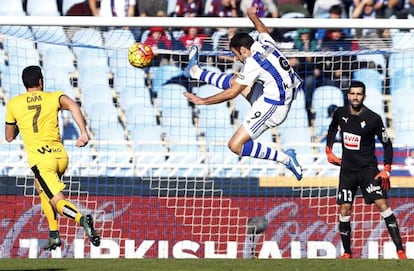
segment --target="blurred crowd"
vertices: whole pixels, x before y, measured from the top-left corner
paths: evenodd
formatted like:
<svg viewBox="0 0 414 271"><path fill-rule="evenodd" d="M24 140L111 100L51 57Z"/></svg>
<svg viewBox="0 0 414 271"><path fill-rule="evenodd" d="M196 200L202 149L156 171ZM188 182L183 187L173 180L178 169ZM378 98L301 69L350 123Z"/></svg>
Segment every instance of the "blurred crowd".
<svg viewBox="0 0 414 271"><path fill-rule="evenodd" d="M22 0L23 8L29 16L34 5L42 5L44 10L52 1L56 3L57 14L64 16L88 15L92 16L115 17L159 16L178 17L246 17L245 13L248 7L254 5L258 7L260 16L272 18L361 18L365 19L382 18L414 18L414 0L39 0ZM147 35L143 38L150 37L149 33L156 32L163 38L163 46L170 49L177 41L185 48L195 44L201 47L204 39L212 36L215 29L205 28L201 29L193 28L185 28L180 32L168 33L168 29L158 27L147 33L143 30L133 30L138 40L142 40L142 35ZM350 31L346 29L335 34L322 30L309 32L310 46L302 44L304 40L297 32L286 29L281 30L275 29L274 34L275 39L280 42L293 41L302 49L309 50L321 49L323 39L338 39L350 37ZM373 29L363 29L352 35L362 37L382 36ZM174 39L172 43L167 40Z"/></svg>

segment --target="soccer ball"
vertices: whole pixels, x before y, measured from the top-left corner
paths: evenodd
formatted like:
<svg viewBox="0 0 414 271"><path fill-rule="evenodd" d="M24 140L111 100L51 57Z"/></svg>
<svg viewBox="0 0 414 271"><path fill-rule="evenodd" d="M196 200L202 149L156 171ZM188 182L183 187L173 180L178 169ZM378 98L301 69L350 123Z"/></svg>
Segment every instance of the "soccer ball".
<svg viewBox="0 0 414 271"><path fill-rule="evenodd" d="M129 47L128 52L128 60L131 65L137 68L144 68L149 66L152 62L153 56L153 52L150 46L138 42Z"/></svg>

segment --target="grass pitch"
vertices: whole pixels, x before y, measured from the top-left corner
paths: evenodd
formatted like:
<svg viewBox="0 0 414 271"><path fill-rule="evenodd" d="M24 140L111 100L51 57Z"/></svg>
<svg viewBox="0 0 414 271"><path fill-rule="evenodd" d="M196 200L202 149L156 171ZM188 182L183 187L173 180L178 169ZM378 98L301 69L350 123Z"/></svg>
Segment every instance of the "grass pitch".
<svg viewBox="0 0 414 271"><path fill-rule="evenodd" d="M233 260L223 259L130 259L0 259L0 271L12 270L15 271L27 271L31 270L44 271L86 271L90 270L97 271L134 271L138 270L153 271L242 271L347 271L410 271L414 270L414 260L400 261L402 260L378 260L356 259L345 260L335 259L312 260L302 259L293 260L291 259L285 259L251 260L237 259Z"/></svg>

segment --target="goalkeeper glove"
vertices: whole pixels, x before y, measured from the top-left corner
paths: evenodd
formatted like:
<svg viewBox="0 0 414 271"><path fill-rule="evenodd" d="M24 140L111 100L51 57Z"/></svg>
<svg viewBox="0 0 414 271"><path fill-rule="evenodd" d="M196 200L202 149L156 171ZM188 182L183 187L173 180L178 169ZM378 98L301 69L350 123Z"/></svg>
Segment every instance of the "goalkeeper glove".
<svg viewBox="0 0 414 271"><path fill-rule="evenodd" d="M383 190L388 191L390 188L390 179L391 165L387 164L385 164L383 170L378 173L375 177L375 180L377 180L382 183L380 184Z"/></svg>
<svg viewBox="0 0 414 271"><path fill-rule="evenodd" d="M327 158L328 162L334 165L339 166L341 165L341 161L343 161L335 155L330 147L326 146L325 151Z"/></svg>

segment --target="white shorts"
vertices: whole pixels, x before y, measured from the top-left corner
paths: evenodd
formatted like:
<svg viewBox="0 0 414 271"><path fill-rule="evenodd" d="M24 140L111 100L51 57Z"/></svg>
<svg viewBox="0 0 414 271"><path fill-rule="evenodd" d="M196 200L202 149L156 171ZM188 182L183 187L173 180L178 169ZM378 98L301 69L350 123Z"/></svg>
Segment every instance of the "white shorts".
<svg viewBox="0 0 414 271"><path fill-rule="evenodd" d="M264 96L260 96L253 104L251 109L247 115L243 123L243 126L249 134L252 140L257 138L264 132L270 128L273 128L283 123L287 117L289 111L292 103L285 105L275 105L264 101Z"/></svg>

